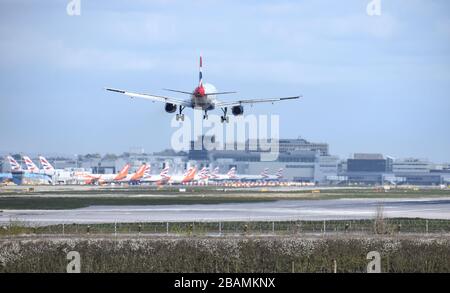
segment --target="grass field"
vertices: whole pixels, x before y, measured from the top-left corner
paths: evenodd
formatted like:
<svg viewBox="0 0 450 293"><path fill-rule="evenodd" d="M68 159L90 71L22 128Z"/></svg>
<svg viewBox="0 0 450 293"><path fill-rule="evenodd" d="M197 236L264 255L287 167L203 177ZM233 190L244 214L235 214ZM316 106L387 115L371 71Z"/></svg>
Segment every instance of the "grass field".
<svg viewBox="0 0 450 293"><path fill-rule="evenodd" d="M261 202L278 200L303 199L310 200L352 198L403 198L450 197L450 190L428 189L391 189L386 191L372 188L348 189L330 189L274 191L269 189L249 190L244 190L232 188L202 187L186 187L186 192L180 193L179 188L171 187L160 189L153 187L139 187L126 188L90 188L79 190L62 190L28 191L27 189L7 190L0 191L0 210L5 209L70 209L86 207L94 205L159 205L182 204L207 204L230 203Z"/></svg>
<svg viewBox="0 0 450 293"><path fill-rule="evenodd" d="M71 223L43 226L39 225L35 226L22 222L12 221L0 228L0 237L19 235L107 235L118 235L122 234L135 235L166 235L199 236L211 235L215 236L222 235L296 235L300 236L306 234L328 234L345 235L349 234L374 235L427 234L450 234L450 220L397 218L388 219L376 218L371 220L338 220L316 221L260 221L250 222L238 221L216 222L156 222L134 223L105 223L79 224Z"/></svg>

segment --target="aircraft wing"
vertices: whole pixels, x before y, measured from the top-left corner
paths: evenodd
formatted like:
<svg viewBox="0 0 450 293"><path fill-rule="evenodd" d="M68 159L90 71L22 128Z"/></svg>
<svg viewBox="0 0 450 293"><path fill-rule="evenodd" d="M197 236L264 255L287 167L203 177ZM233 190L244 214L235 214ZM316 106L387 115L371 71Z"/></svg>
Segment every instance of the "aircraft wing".
<svg viewBox="0 0 450 293"><path fill-rule="evenodd" d="M215 104L216 107L225 107L238 106L244 104L252 104L261 103L272 102L270 103L286 100L297 99L303 96L294 96L292 97L273 98L261 99L246 99L235 101L223 101L225 102L220 101Z"/></svg>
<svg viewBox="0 0 450 293"><path fill-rule="evenodd" d="M105 88L106 90L122 94L130 97L131 98L140 98L149 100L154 102L156 101L157 102L170 103L187 107L192 107L191 101L189 100L181 100L170 97L159 96L155 95L136 93L128 92L124 90L117 89L111 88Z"/></svg>

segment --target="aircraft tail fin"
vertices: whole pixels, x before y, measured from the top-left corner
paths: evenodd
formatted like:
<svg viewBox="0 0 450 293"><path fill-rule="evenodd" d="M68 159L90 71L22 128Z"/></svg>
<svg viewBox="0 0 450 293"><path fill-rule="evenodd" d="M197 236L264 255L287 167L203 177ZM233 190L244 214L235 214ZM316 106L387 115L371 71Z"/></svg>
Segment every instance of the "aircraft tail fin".
<svg viewBox="0 0 450 293"><path fill-rule="evenodd" d="M283 177L283 173L284 169L282 168L281 168L277 171L276 176L278 179L284 178Z"/></svg>
<svg viewBox="0 0 450 293"><path fill-rule="evenodd" d="M160 173L161 178L167 178L169 177L168 172L169 172L169 168L168 166L164 168Z"/></svg>
<svg viewBox="0 0 450 293"><path fill-rule="evenodd" d="M186 174L182 180L182 183L184 183L192 181L195 177L196 171L197 173L197 169L196 167L193 167L189 168L187 172L186 173Z"/></svg>
<svg viewBox="0 0 450 293"><path fill-rule="evenodd" d="M232 167L227 174L230 178L234 178L236 175L236 168L234 167Z"/></svg>
<svg viewBox="0 0 450 293"><path fill-rule="evenodd" d="M261 176L264 178L268 178L269 177L268 170L269 172L269 168L266 168L262 171Z"/></svg>
<svg viewBox="0 0 450 293"><path fill-rule="evenodd" d="M203 86L202 77L202 56L200 56L199 63L199 87L202 87Z"/></svg>
<svg viewBox="0 0 450 293"><path fill-rule="evenodd" d="M27 167L27 170L30 172L35 173L39 172L39 169L34 163L28 156L23 156L23 159Z"/></svg>
<svg viewBox="0 0 450 293"><path fill-rule="evenodd" d="M55 170L54 168L48 161L45 157L41 156L39 156L40 163L43 169L47 172L51 172Z"/></svg>
<svg viewBox="0 0 450 293"><path fill-rule="evenodd" d="M22 170L22 168L20 164L11 156L7 156L7 158L11 167L11 170L14 171L18 171Z"/></svg>
<svg viewBox="0 0 450 293"><path fill-rule="evenodd" d="M131 165L130 164L126 164L120 171L116 176L114 179L115 180L120 180L126 178Z"/></svg>
<svg viewBox="0 0 450 293"><path fill-rule="evenodd" d="M209 172L208 168L204 167L200 170L199 175L199 176L201 179L205 179L209 178Z"/></svg>

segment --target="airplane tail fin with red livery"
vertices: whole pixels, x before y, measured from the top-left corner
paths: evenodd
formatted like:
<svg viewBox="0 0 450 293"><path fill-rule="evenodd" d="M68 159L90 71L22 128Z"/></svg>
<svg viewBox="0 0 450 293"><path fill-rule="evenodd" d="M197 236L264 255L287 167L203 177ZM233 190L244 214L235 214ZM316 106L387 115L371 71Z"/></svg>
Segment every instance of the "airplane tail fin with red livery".
<svg viewBox="0 0 450 293"><path fill-rule="evenodd" d="M38 173L39 171L39 169L34 163L28 156L23 156L23 159L27 167L27 170L32 173Z"/></svg>
<svg viewBox="0 0 450 293"><path fill-rule="evenodd" d="M277 172L275 176L278 178L276 179L282 179L283 177L283 173L284 169L282 168L280 168Z"/></svg>
<svg viewBox="0 0 450 293"><path fill-rule="evenodd" d="M22 169L21 165L11 156L7 156L7 158L8 160L12 171L21 171Z"/></svg>
<svg viewBox="0 0 450 293"><path fill-rule="evenodd" d="M227 174L229 178L235 178L236 176L236 168L234 167L232 167Z"/></svg>
<svg viewBox="0 0 450 293"><path fill-rule="evenodd" d="M54 167L50 164L46 158L42 156L39 156L40 163L45 172L51 172L55 171Z"/></svg>
<svg viewBox="0 0 450 293"><path fill-rule="evenodd" d="M268 178L269 176L269 172L268 174L269 168L265 168L261 173L261 177L264 178Z"/></svg>

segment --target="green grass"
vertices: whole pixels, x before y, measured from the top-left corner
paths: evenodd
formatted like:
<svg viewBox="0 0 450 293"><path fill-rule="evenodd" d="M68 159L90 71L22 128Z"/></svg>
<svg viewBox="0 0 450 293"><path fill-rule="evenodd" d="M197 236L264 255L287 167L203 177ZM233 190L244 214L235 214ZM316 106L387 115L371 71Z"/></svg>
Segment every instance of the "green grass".
<svg viewBox="0 0 450 293"><path fill-rule="evenodd" d="M309 200L352 198L399 198L438 197L450 197L450 190L429 190L391 189L386 192L373 189L351 189L323 190L319 193L314 193L310 190L280 191L266 191L262 188L255 190L238 190L233 188L201 187L187 187L185 193L180 193L176 187L167 187L160 189L153 187L139 187L126 188L98 188L83 190L36 191L32 192L21 191L0 193L0 210L5 209L70 209L81 208L96 205L160 205L183 204L209 204L232 203L261 202L280 200L292 200L296 199ZM143 197L132 197L136 195ZM144 195L152 195L147 197Z"/></svg>
<svg viewBox="0 0 450 293"><path fill-rule="evenodd" d="M21 222L13 221L0 228L0 236L24 235L29 234L71 235L120 234L164 234L168 233L174 235L190 235L194 236L223 234L244 235L301 235L305 233L324 233L324 221L277 221L273 222L267 221L252 222L238 221L218 222L170 222L167 227L167 222L124 223L82 224L74 224L70 223L44 226L32 226ZM344 235L348 233L395 235L409 233L434 233L441 234L450 233L450 220L438 220L432 219L428 220L415 218L394 218L392 219L383 219L384 229L380 230L376 225L378 220L331 220L325 221L325 233Z"/></svg>
<svg viewBox="0 0 450 293"><path fill-rule="evenodd" d="M153 198L113 197L59 197L51 198L26 196L28 197L0 197L0 209L70 209L81 208L96 205L111 205L115 206L124 205L153 205L190 204L209 204L232 203L261 202L273 201L276 199L257 199L246 197L239 198L225 197L206 198L198 197L168 197L164 198L160 197Z"/></svg>

